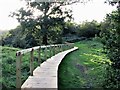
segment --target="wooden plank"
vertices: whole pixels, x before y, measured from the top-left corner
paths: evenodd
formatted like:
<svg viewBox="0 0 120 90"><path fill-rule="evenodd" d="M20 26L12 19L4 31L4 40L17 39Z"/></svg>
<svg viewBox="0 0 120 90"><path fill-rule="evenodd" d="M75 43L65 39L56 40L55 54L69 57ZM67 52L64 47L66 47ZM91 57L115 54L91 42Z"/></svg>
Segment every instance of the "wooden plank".
<svg viewBox="0 0 120 90"><path fill-rule="evenodd" d="M39 49L40 46L36 46L36 47L25 49L18 51L17 52L17 53L21 52L19 53L24 54L32 51L32 49L36 50Z"/></svg>
<svg viewBox="0 0 120 90"><path fill-rule="evenodd" d="M18 51L16 52L19 53L24 54L32 51L32 49L36 50L40 48L53 47L55 47L61 45L66 45L64 44L58 44L56 45L50 45L44 46L46 45L42 46L38 46L31 48L26 49ZM71 44L73 44L72 42Z"/></svg>
<svg viewBox="0 0 120 90"><path fill-rule="evenodd" d="M69 53L73 51L78 49L79 48L75 47L74 48L67 50L63 52L59 53L52 57L48 59L46 59L48 60L44 62L38 67L33 71L33 76L30 76L24 83L21 88L23 89L21 90L27 90L25 89L29 90L40 89L45 88L43 89L52 88L56 88L57 90L58 86L58 74L57 76L58 72L58 67L64 57Z"/></svg>
<svg viewBox="0 0 120 90"><path fill-rule="evenodd" d="M33 53L34 55L34 49L32 49L32 51L30 53L30 75L33 76L34 65L33 61L34 63L34 58Z"/></svg>
<svg viewBox="0 0 120 90"><path fill-rule="evenodd" d="M21 88L21 63L22 57L21 53L16 53L16 88Z"/></svg>
<svg viewBox="0 0 120 90"><path fill-rule="evenodd" d="M41 60L41 55L40 57L41 49L39 46L38 53L38 62L40 66Z"/></svg>
<svg viewBox="0 0 120 90"><path fill-rule="evenodd" d="M49 49L50 55L51 58L52 56L52 45Z"/></svg>
<svg viewBox="0 0 120 90"><path fill-rule="evenodd" d="M46 61L47 59L47 48L49 47L46 47L44 51L44 55Z"/></svg>

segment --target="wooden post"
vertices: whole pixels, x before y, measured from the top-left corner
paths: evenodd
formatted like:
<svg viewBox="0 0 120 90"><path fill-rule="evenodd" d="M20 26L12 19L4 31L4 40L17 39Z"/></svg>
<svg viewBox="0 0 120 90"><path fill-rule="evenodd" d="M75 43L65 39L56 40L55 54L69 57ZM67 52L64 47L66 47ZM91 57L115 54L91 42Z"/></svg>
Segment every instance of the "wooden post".
<svg viewBox="0 0 120 90"><path fill-rule="evenodd" d="M66 43L64 46L64 52L66 49Z"/></svg>
<svg viewBox="0 0 120 90"><path fill-rule="evenodd" d="M65 50L67 50L67 43L65 46Z"/></svg>
<svg viewBox="0 0 120 90"><path fill-rule="evenodd" d="M65 52L65 43L63 46Z"/></svg>
<svg viewBox="0 0 120 90"><path fill-rule="evenodd" d="M61 46L62 51L64 51L63 48L63 43Z"/></svg>
<svg viewBox="0 0 120 90"><path fill-rule="evenodd" d="M58 54L60 51L60 45L58 45Z"/></svg>
<svg viewBox="0 0 120 90"><path fill-rule="evenodd" d="M39 66L41 63L40 55L41 47L39 47L38 52L38 60Z"/></svg>
<svg viewBox="0 0 120 90"><path fill-rule="evenodd" d="M52 47L51 45L49 49L50 51L50 57L52 57Z"/></svg>
<svg viewBox="0 0 120 90"><path fill-rule="evenodd" d="M56 45L54 49L56 50L54 50L56 55L57 51L56 49L57 47Z"/></svg>
<svg viewBox="0 0 120 90"><path fill-rule="evenodd" d="M61 52L61 45L59 45L59 52Z"/></svg>
<svg viewBox="0 0 120 90"><path fill-rule="evenodd" d="M59 45L59 52L61 52L61 45Z"/></svg>
<svg viewBox="0 0 120 90"><path fill-rule="evenodd" d="M61 53L62 51L62 45L60 45Z"/></svg>
<svg viewBox="0 0 120 90"><path fill-rule="evenodd" d="M62 44L62 51L64 51L64 48Z"/></svg>
<svg viewBox="0 0 120 90"><path fill-rule="evenodd" d="M49 55L50 58L51 56L51 49L52 48L48 47Z"/></svg>
<svg viewBox="0 0 120 90"><path fill-rule="evenodd" d="M34 62L34 55L33 57L34 51L34 49L32 49L30 53L30 75L33 76L34 65L33 60Z"/></svg>
<svg viewBox="0 0 120 90"><path fill-rule="evenodd" d="M58 46L56 46L56 55L58 52Z"/></svg>
<svg viewBox="0 0 120 90"><path fill-rule="evenodd" d="M69 45L67 43L67 51L69 49Z"/></svg>
<svg viewBox="0 0 120 90"><path fill-rule="evenodd" d="M17 53L16 54L16 88L19 88L20 90L21 86L21 65L22 57L21 52Z"/></svg>
<svg viewBox="0 0 120 90"><path fill-rule="evenodd" d="M58 45L58 54L60 51L60 45Z"/></svg>
<svg viewBox="0 0 120 90"><path fill-rule="evenodd" d="M45 60L47 60L47 47L45 47L45 53L44 51L45 56Z"/></svg>
<svg viewBox="0 0 120 90"><path fill-rule="evenodd" d="M53 54L54 56L56 52L55 51L55 46L53 46Z"/></svg>

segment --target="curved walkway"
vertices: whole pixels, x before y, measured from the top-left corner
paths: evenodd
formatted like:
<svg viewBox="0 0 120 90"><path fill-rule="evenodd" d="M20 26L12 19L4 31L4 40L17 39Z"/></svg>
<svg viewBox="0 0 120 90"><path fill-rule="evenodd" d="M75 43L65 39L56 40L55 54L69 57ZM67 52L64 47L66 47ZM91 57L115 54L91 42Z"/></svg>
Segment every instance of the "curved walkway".
<svg viewBox="0 0 120 90"><path fill-rule="evenodd" d="M58 82L57 84L58 80L57 81L58 77L58 74L57 76L58 72L58 67L60 63L67 54L73 51L78 49L78 47L74 47L74 48L61 52L52 57L48 59L35 69L33 73L33 76L29 76L28 78L24 83L21 88L23 89L21 90L33 90L42 88L46 89L44 88L56 88L57 90L58 86Z"/></svg>

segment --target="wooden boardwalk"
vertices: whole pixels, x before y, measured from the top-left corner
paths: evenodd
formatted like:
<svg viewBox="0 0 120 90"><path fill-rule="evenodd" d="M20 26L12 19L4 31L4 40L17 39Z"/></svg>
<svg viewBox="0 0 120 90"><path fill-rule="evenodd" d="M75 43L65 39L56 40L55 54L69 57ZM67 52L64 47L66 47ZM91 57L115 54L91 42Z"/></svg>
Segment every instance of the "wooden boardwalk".
<svg viewBox="0 0 120 90"><path fill-rule="evenodd" d="M33 76L29 76L28 78L21 87L22 90L33 90L37 89L37 90L41 89L52 88L56 88L57 90L58 86L58 79L57 81L58 77L58 67L63 58L69 53L73 51L78 49L78 47L75 47L73 48L59 53L54 56L52 56L52 57L48 59L39 66L33 71Z"/></svg>

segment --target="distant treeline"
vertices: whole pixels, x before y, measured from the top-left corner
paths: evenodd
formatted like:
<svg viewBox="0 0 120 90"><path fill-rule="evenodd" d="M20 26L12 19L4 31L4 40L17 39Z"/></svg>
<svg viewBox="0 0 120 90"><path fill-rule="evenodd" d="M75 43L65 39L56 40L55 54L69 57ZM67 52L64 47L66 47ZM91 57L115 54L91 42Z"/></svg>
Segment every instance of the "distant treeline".
<svg viewBox="0 0 120 90"><path fill-rule="evenodd" d="M53 27L54 30L49 31L50 35L48 35L48 44L62 43L67 42L72 42L79 41L79 40L91 38L97 36L95 35L99 36L100 30L100 23L98 23L98 22L94 20L91 22L86 21L81 24L77 24L69 22L66 22L62 30L59 29L59 30ZM42 45L42 40L41 33L30 32L28 32L32 30L30 30L27 32L21 27L23 26L19 26L14 29L10 30L7 34L3 35L0 41L2 42L2 46L6 45L9 46L23 48L27 48L39 45Z"/></svg>

